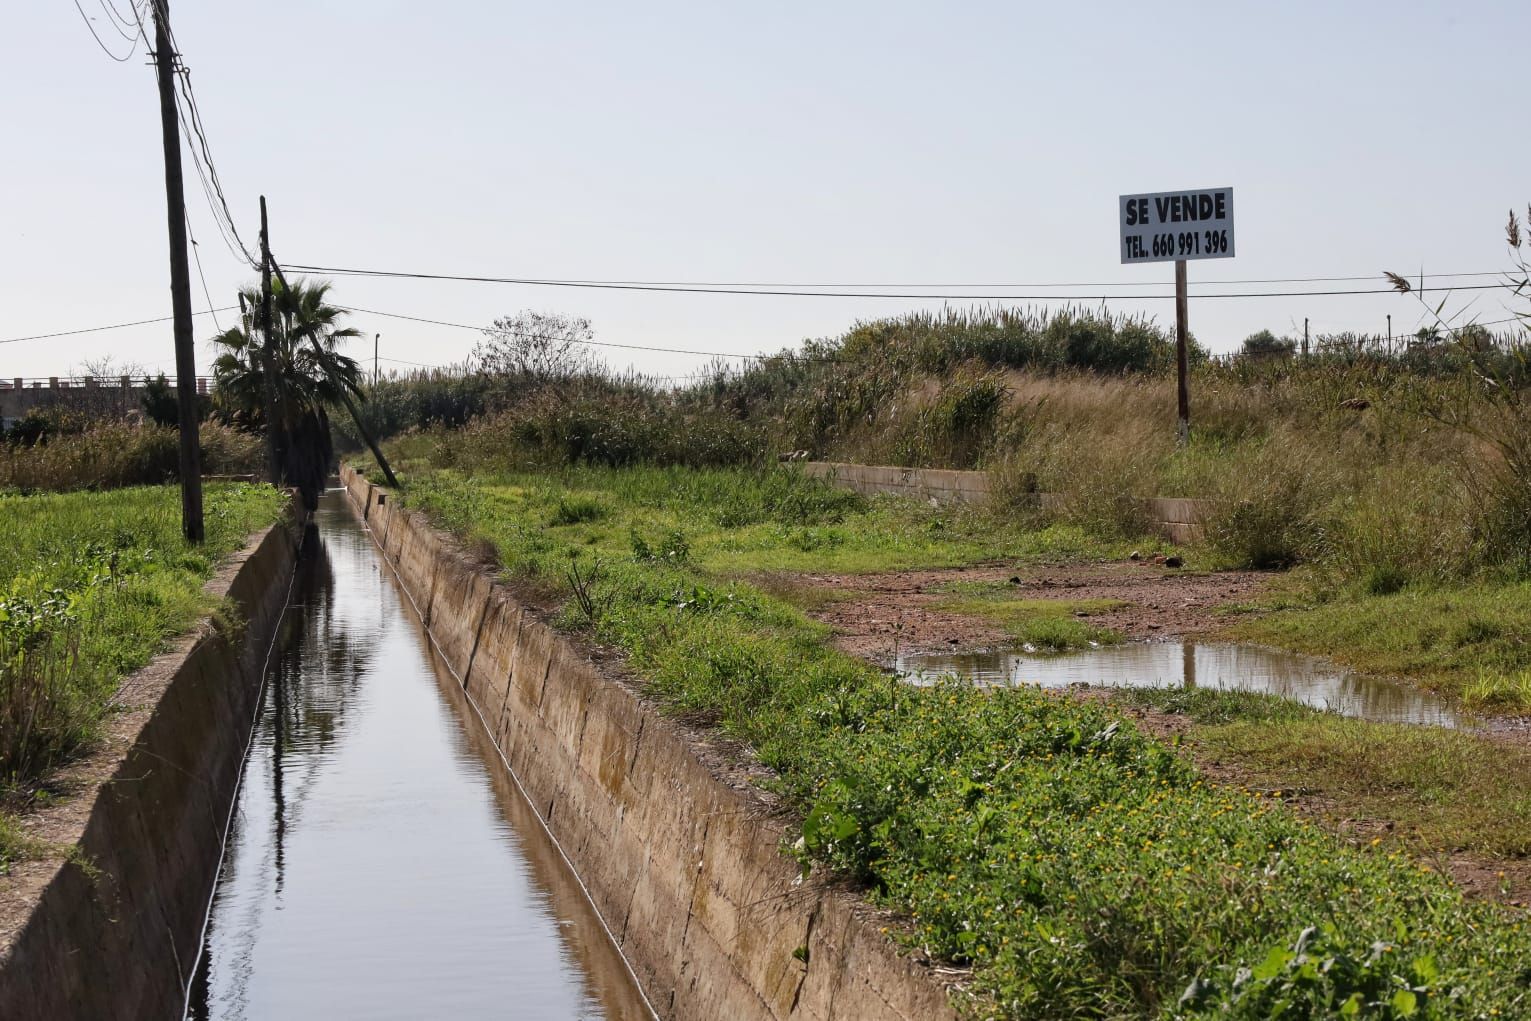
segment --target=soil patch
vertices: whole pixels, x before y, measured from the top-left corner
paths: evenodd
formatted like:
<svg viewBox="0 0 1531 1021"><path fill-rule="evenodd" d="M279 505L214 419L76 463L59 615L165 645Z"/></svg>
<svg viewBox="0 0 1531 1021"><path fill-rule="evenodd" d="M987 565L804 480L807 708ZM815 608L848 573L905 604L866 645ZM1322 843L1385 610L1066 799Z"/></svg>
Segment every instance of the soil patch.
<svg viewBox="0 0 1531 1021"><path fill-rule="evenodd" d="M1017 567L1007 564L988 564L961 568L891 572L867 575L805 574L778 580L768 588L794 590L788 596L835 630L837 646L850 653L882 662L895 650L924 651L1003 644L1011 639L1001 624L943 609L938 604L951 599L953 590L965 585L1006 586L1017 599L1055 599L1061 601L1110 601L1120 605L1090 614L1089 623L1114 630L1131 639L1171 639L1208 632L1221 624L1218 608L1255 598L1269 582L1271 574L1258 572L1191 573L1155 564L1132 562Z"/></svg>

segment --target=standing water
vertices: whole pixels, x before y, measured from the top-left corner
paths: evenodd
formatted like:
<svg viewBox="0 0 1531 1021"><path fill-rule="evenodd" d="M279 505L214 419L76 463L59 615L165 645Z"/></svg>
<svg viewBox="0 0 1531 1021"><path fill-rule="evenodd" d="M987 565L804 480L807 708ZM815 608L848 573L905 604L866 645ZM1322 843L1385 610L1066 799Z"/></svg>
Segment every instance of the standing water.
<svg viewBox="0 0 1531 1021"><path fill-rule="evenodd" d="M652 1016L573 875L500 763L455 680L434 653L422 626L340 490L326 493L305 546L246 766L186 1015L192 1019L501 1017L628 1020Z"/></svg>
<svg viewBox="0 0 1531 1021"><path fill-rule="evenodd" d="M1452 727L1471 726L1474 721L1437 696L1402 684L1345 671L1324 660L1268 648L1227 644L1165 643L1137 642L1060 655L1042 655L1009 649L966 653L912 653L898 656L893 669L915 683L927 683L949 676L981 685L1031 684L1051 688L1084 685L1231 689L1271 694L1342 714L1381 722L1420 723Z"/></svg>

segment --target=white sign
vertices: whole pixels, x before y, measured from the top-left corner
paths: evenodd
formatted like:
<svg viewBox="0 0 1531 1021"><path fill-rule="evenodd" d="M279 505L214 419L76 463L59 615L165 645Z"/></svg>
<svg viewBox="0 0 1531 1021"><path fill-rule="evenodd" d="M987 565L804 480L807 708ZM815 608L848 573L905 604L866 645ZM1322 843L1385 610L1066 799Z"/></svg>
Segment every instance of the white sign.
<svg viewBox="0 0 1531 1021"><path fill-rule="evenodd" d="M1231 188L1212 189L1121 196L1119 200L1120 250L1122 264L1234 257L1233 193Z"/></svg>

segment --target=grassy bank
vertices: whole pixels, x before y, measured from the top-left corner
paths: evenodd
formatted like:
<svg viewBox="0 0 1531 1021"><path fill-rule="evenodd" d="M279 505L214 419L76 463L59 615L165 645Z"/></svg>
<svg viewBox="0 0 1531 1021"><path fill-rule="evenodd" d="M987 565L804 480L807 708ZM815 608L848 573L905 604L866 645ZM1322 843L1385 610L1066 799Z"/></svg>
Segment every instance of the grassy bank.
<svg viewBox="0 0 1531 1021"><path fill-rule="evenodd" d="M1449 694L1478 709L1516 713L1531 710L1531 582L1485 579L1477 584L1422 587L1381 595L1353 590L1278 598L1276 612L1233 622L1226 633L1233 638L1281 646L1330 657L1359 671L1400 676Z"/></svg>
<svg viewBox="0 0 1531 1021"><path fill-rule="evenodd" d="M1110 710L1028 690L981 692L961 687L907 688L828 647L822 627L748 581L750 573L784 566L852 570L1020 555L1042 543L1089 543L1074 531L1037 534L861 502L786 472L585 471L479 477L416 470L406 500L499 557L507 572L565 598L561 623L619 647L669 711L717 727L753 746L804 819L798 852L806 867L833 868L909 918L908 939L946 960L974 968L960 1005L974 1017L1329 1016L1406 1017L1524 1015L1531 972L1531 936L1520 915L1464 899L1450 883L1401 854L1354 848L1314 827L1276 801L1206 784L1187 763Z"/></svg>
<svg viewBox="0 0 1531 1021"><path fill-rule="evenodd" d="M1531 854L1531 748L1463 731L1431 727L1373 723L1323 712L1271 696L1240 691L1146 689L1123 689L1113 697L1124 705L1146 707L1188 719L1193 724L1188 739L1201 758L1236 768L1251 786L1312 796L1316 812L1336 829L1346 829L1428 858L1461 852L1487 859L1524 859Z"/></svg>
<svg viewBox="0 0 1531 1021"><path fill-rule="evenodd" d="M0 791L8 808L23 807L52 769L92 742L108 712L119 681L148 660L200 616L214 609L200 589L220 561L241 547L249 533L276 520L286 499L270 486L213 483L205 489L206 543L194 548L181 537L179 490L173 487L139 487L96 493L0 495L0 514L7 523L7 541L0 549ZM27 845L13 824L0 824L0 870Z"/></svg>

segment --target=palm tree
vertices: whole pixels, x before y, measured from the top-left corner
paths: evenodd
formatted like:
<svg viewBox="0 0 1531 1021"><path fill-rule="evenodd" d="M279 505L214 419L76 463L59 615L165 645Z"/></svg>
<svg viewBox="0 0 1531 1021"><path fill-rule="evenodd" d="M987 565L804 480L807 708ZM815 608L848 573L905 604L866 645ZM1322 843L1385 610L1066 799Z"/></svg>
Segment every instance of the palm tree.
<svg viewBox="0 0 1531 1021"><path fill-rule="evenodd" d="M333 453L327 409L338 403L348 404L350 395L364 400L359 363L336 350L341 342L361 335L356 329L338 325L345 312L327 302L329 282L301 283L289 288L278 283L273 286L271 337L275 370L276 459L281 480L300 489L306 508L314 509L327 477ZM264 335L257 315L213 338L220 352L214 361L215 401L223 414L241 428L260 433L266 428ZM241 293L242 305L252 309L260 308L260 290L251 287Z"/></svg>

